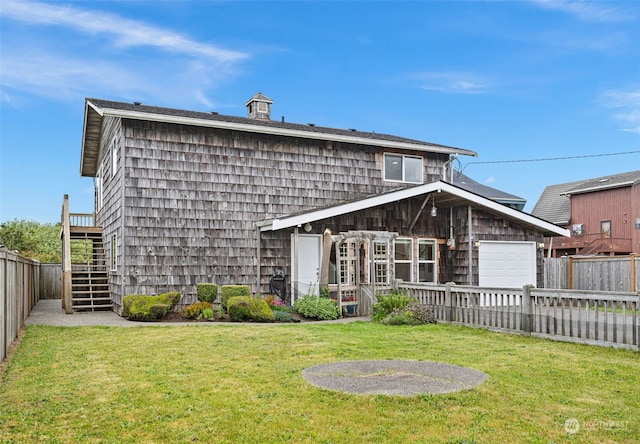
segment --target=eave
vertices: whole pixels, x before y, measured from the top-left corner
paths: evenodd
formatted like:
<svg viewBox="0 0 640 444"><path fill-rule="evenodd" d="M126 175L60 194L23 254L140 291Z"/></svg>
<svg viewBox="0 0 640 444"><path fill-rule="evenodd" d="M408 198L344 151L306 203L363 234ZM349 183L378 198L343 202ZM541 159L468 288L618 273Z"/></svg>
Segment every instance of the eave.
<svg viewBox="0 0 640 444"><path fill-rule="evenodd" d="M81 159L81 175L95 177L97 170L97 162L103 118L109 116L127 119L175 124L240 131L251 133L291 137L353 144L393 149L444 154L455 154L473 156L477 156L476 152L465 149L425 143L416 143L378 139L373 139L356 135L335 134L315 131L305 131L301 129L282 128L275 126L260 125L259 121L250 124L211 119L205 119L173 115L161 114L145 111L126 110L96 106L88 99L86 100Z"/></svg>
<svg viewBox="0 0 640 444"><path fill-rule="evenodd" d="M387 204L393 202L411 198L430 193L437 193L435 202L438 208L443 208L468 204L473 205L519 223L532 226L541 231L546 236L570 236L570 231L529 214L511 208L494 201L445 182L439 181L369 197L329 207L294 215L289 215L258 222L259 231L276 231L303 225L309 223Z"/></svg>

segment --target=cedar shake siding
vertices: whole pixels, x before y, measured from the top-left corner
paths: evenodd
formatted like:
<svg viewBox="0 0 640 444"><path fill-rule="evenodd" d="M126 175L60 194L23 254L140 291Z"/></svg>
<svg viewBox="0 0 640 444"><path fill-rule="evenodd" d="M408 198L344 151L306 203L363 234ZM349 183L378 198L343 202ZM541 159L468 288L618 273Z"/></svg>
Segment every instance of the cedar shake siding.
<svg viewBox="0 0 640 444"><path fill-rule="evenodd" d="M328 143L316 140L265 135L229 130L115 118L106 119L101 145L103 172L104 202L96 217L108 242L116 232L120 243L118 271L112 273L114 304L120 305L122 296L133 293L154 294L171 290L181 291L186 301L195 299L195 287L198 282L214 282L218 284L247 284L256 286L256 223L263 219L327 206L413 184L382 181L383 154L394 150L341 143ZM443 163L449 156L436 153L420 153L424 160L424 182L440 180ZM285 246L263 252L265 263L278 268L290 267L289 239ZM111 142L114 138L123 167L111 178ZM273 268L263 265L263 283L267 283ZM378 216L380 230L385 226L384 219Z"/></svg>

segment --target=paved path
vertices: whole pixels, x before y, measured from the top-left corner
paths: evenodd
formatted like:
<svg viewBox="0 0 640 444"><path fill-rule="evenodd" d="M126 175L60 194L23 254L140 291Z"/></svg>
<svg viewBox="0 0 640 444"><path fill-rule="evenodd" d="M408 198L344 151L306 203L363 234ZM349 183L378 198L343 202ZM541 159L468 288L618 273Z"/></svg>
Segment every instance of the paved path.
<svg viewBox="0 0 640 444"><path fill-rule="evenodd" d="M134 327L161 326L173 326L196 325L200 326L225 325L235 325L243 323L215 322L140 322L130 321L117 315L117 314L111 311L83 312L68 314L61 308L61 300L40 300L33 309L25 324L28 326L33 325L68 326L111 326ZM344 323L356 321L370 321L370 317L347 317L332 321L317 321L313 323ZM278 324L268 323L252 323L251 325L261 326L266 325L289 325L282 323Z"/></svg>

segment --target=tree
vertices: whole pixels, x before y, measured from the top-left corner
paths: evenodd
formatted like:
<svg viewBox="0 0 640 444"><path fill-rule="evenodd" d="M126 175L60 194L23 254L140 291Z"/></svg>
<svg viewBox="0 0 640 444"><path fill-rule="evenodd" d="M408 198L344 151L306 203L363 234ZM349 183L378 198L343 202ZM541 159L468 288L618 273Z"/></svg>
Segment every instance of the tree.
<svg viewBox="0 0 640 444"><path fill-rule="evenodd" d="M61 263L61 257L60 224L47 223L43 224L34 221L14 219L0 224L0 244L9 250L17 250L22 256L37 260L44 263Z"/></svg>

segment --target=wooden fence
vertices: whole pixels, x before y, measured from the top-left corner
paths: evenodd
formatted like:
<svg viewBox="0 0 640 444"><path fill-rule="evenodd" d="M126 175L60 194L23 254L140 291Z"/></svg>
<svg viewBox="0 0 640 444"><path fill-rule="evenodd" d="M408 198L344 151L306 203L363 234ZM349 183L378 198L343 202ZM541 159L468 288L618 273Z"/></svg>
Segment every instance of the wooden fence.
<svg viewBox="0 0 640 444"><path fill-rule="evenodd" d="M39 299L62 299L62 264L44 264L40 264Z"/></svg>
<svg viewBox="0 0 640 444"><path fill-rule="evenodd" d="M632 255L628 256L587 256L583 257L575 256L556 258L544 258L544 288L607 291L635 292L640 290L640 255Z"/></svg>
<svg viewBox="0 0 640 444"><path fill-rule="evenodd" d="M640 292L617 292L539 289L529 286L514 289L461 286L450 284L441 285L398 282L396 288L407 293L432 309L437 321L479 327L500 331L513 332L556 340L640 350Z"/></svg>
<svg viewBox="0 0 640 444"><path fill-rule="evenodd" d="M25 258L4 249L0 249L0 361L4 360L12 343L17 338L18 333L24 322L39 299L40 263Z"/></svg>

